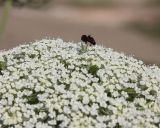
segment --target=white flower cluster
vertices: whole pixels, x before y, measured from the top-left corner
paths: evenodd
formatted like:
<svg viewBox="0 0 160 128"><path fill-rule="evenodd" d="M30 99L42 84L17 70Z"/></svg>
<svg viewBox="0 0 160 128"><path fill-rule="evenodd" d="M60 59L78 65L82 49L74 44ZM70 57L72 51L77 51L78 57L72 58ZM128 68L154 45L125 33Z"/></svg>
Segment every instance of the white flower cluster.
<svg viewBox="0 0 160 128"><path fill-rule="evenodd" d="M123 55L125 54L115 52L111 49L96 45L97 46L85 46L80 43L76 44L63 42L61 39L51 40L44 39L31 44L23 45L7 51L0 52L0 127L5 128L67 128L149 128L156 128L160 127L160 69L156 66L145 66L142 61L137 60L132 57Z"/></svg>

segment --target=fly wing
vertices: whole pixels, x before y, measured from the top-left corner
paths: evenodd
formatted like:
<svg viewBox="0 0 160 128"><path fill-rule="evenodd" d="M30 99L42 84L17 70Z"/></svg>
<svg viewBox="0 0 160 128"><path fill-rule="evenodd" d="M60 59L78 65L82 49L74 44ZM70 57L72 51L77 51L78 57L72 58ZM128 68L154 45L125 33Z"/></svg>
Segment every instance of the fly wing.
<svg viewBox="0 0 160 128"><path fill-rule="evenodd" d="M96 45L96 40L95 42L94 38L89 35L88 38L88 43L89 41L92 45Z"/></svg>

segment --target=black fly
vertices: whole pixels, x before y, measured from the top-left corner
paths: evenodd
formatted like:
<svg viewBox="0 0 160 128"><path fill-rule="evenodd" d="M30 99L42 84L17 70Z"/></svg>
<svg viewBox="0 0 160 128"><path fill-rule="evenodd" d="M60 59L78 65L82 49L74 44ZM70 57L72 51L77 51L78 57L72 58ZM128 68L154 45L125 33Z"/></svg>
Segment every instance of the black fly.
<svg viewBox="0 0 160 128"><path fill-rule="evenodd" d="M89 41L90 45L96 45L96 43L93 37L89 35L88 36L86 35L82 35L81 38L82 41L85 42L86 45Z"/></svg>

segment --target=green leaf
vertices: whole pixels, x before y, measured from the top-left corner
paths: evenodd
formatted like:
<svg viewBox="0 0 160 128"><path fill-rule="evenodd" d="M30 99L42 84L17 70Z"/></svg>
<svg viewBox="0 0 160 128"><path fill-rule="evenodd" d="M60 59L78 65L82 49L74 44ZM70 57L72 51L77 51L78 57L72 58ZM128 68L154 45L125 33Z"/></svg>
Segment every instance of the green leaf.
<svg viewBox="0 0 160 128"><path fill-rule="evenodd" d="M0 71L5 69L7 66L6 67L6 62L0 61Z"/></svg>
<svg viewBox="0 0 160 128"><path fill-rule="evenodd" d="M69 90L70 86L70 84L68 84L64 83L65 87L65 90Z"/></svg>
<svg viewBox="0 0 160 128"><path fill-rule="evenodd" d="M39 103L38 94L42 94L44 92L37 92L33 91L33 93L29 96L25 96L26 99L27 97L28 102L27 103L31 104L35 104Z"/></svg>
<svg viewBox="0 0 160 128"><path fill-rule="evenodd" d="M109 115L113 114L113 112L107 108L102 107L101 106L98 110L99 115Z"/></svg>
<svg viewBox="0 0 160 128"><path fill-rule="evenodd" d="M126 99L129 101L134 101L134 99L138 96L138 92L137 94L134 88L125 88L127 89L123 89L123 91L127 92L127 93L129 97Z"/></svg>
<svg viewBox="0 0 160 128"><path fill-rule="evenodd" d="M156 95L158 93L154 90L151 90L150 93L152 95Z"/></svg>
<svg viewBox="0 0 160 128"><path fill-rule="evenodd" d="M90 65L88 72L94 76L98 75L97 74L97 72L99 69L97 65L92 65L91 67Z"/></svg>
<svg viewBox="0 0 160 128"><path fill-rule="evenodd" d="M122 126L118 123L115 124L117 125L113 128L122 128Z"/></svg>
<svg viewBox="0 0 160 128"><path fill-rule="evenodd" d="M0 75L4 75L3 74L1 71L5 69L6 69L7 65L6 62L0 61Z"/></svg>

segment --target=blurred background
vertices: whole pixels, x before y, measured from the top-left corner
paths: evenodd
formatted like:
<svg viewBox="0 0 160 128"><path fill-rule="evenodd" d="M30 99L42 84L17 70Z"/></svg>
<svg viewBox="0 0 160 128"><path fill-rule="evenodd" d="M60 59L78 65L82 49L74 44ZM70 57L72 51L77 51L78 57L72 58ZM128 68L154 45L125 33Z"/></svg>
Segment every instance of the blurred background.
<svg viewBox="0 0 160 128"><path fill-rule="evenodd" d="M0 0L0 50L12 48L18 45L23 43L34 42L35 40L39 40L43 38L57 38L59 37L66 41L70 41L79 42L82 34L89 34L94 37L98 44L111 48L117 51L126 53L128 55L134 55L136 58L141 59L147 64L160 64L160 0L94 0Z"/></svg>

